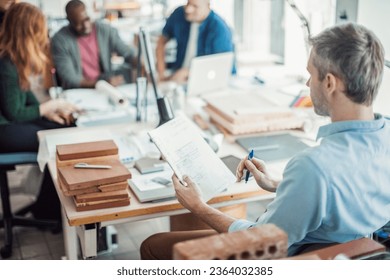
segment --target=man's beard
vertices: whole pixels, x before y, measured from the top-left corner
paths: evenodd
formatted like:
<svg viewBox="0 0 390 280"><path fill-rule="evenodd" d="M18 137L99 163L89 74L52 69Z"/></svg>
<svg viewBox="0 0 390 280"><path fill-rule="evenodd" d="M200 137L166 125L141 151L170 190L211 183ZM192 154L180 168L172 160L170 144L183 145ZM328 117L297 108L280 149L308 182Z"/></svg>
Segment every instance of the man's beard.
<svg viewBox="0 0 390 280"><path fill-rule="evenodd" d="M328 105L326 100L323 96L322 93L320 93L321 95L315 98L311 97L315 113L320 116L329 116Z"/></svg>

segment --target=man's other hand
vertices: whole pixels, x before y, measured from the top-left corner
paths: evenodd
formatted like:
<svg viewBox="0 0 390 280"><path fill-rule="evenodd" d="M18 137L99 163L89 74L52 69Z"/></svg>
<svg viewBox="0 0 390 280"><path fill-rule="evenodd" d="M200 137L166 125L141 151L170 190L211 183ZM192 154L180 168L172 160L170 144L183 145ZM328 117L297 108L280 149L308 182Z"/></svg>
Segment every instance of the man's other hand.
<svg viewBox="0 0 390 280"><path fill-rule="evenodd" d="M237 182L240 182L245 170L247 170L252 173L258 185L263 189L271 192L275 192L277 187L279 183L271 178L268 172L264 161L255 158L248 160L246 156L239 164L236 171L236 176Z"/></svg>

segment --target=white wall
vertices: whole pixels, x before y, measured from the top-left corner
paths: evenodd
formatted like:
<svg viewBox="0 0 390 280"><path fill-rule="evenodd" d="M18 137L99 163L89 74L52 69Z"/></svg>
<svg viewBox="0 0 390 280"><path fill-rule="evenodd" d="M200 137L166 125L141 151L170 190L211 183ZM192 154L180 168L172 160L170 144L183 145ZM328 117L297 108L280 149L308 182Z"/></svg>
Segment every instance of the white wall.
<svg viewBox="0 0 390 280"><path fill-rule="evenodd" d="M359 0L358 7L358 23L362 24L374 31L381 41L385 48L386 54L387 59L390 60L390 36L389 32L390 16L390 1L386 0Z"/></svg>
<svg viewBox="0 0 390 280"><path fill-rule="evenodd" d="M28 2L37 6L41 8L45 15L49 17L60 18L64 18L66 17L65 8L66 4L70 1L68 0L27 0L22 2ZM89 13L90 16L95 16L95 14L93 11L93 4L94 0L82 0L85 4Z"/></svg>
<svg viewBox="0 0 390 280"><path fill-rule="evenodd" d="M386 55L387 60L390 60L390 37L389 33L390 1L382 0L359 0L358 9L358 16L357 21L373 31L377 35L381 41L385 49ZM376 100L374 103L374 107L375 111L383 114L390 115L390 69L385 67L384 75L381 87Z"/></svg>
<svg viewBox="0 0 390 280"><path fill-rule="evenodd" d="M226 21L229 26L233 27L234 23L234 0L212 0L211 3L211 8L215 11Z"/></svg>
<svg viewBox="0 0 390 280"><path fill-rule="evenodd" d="M270 1L250 0L245 0L244 6L243 29L243 44L241 47L241 51L250 51L256 54L254 58L256 61L256 56L265 58L265 56L269 55L270 49L270 42L271 36L270 31L271 19L270 21L271 13L271 5Z"/></svg>
<svg viewBox="0 0 390 280"><path fill-rule="evenodd" d="M292 73L297 73L304 76L307 76L306 66L307 64L308 55L304 39L306 35L302 27L302 23L291 7L286 2L285 7L285 64L287 68L289 68ZM311 34L314 35L335 23L335 0L295 0L296 5L307 19L311 28Z"/></svg>

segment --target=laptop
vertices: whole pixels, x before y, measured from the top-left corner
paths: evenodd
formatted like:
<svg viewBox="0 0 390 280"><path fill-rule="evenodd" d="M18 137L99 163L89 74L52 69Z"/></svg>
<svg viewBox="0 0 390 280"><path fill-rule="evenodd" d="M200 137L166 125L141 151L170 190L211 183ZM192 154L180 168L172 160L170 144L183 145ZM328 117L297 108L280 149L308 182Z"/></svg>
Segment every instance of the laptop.
<svg viewBox="0 0 390 280"><path fill-rule="evenodd" d="M221 53L210 55L196 57L192 59L189 72L189 77L187 85L187 96L200 96L204 94L211 93L228 88L227 87L231 76L234 58L233 52L224 52L226 53Z"/></svg>

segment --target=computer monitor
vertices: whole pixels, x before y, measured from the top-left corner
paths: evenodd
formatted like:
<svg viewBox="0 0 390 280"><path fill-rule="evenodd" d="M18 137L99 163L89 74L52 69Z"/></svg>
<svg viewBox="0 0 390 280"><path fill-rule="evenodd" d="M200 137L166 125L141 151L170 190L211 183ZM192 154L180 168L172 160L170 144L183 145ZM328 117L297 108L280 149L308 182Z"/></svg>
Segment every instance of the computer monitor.
<svg viewBox="0 0 390 280"><path fill-rule="evenodd" d="M151 80L157 104L160 119L159 126L166 122L174 118L174 115L169 101L167 97L161 95L158 90L157 85L156 78L156 69L150 40L149 33L144 27L140 27L139 36L139 42L138 67L137 76L140 77L141 75L141 57L142 55L145 66L146 71L149 75L150 80ZM138 83L137 86L137 100L136 104L139 104L140 92L139 94ZM139 108L137 106L137 116L139 115L138 112Z"/></svg>

